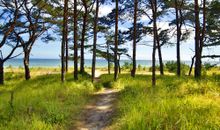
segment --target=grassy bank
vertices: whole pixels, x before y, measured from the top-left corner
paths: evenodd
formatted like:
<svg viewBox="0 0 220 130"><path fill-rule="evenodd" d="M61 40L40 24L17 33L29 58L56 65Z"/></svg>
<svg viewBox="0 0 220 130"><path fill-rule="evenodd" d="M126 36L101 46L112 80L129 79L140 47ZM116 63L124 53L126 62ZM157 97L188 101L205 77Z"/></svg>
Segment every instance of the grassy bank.
<svg viewBox="0 0 220 130"><path fill-rule="evenodd" d="M138 75L135 79L131 78L129 74L125 74L120 76L119 80L115 83L111 82L112 76L104 75L102 76L103 84L110 86L115 86L119 88L123 88L119 95L117 104L117 108L118 112L116 117L113 122L111 129L124 130L129 130L166 129L168 130L173 129L190 129L194 130L199 129L220 129L220 75L205 76L206 78L197 81L192 78L194 77L185 77L179 78L175 76L168 76L158 77L157 86L154 88L151 87L151 77L144 75Z"/></svg>
<svg viewBox="0 0 220 130"><path fill-rule="evenodd" d="M4 86L0 86L0 130L16 130L14 129L22 130L38 130L65 129L69 126L73 125L75 120L79 115L80 111L90 100L91 94L94 90L93 84L91 83L89 78L84 77L80 76L79 81L74 81L71 74L67 74L66 81L63 85L60 81L60 75L58 74L43 75L39 76L33 75L34 79L33 77L30 81L23 81L23 73L7 72L6 75L6 81ZM39 69L35 70L39 73ZM36 72L32 70L33 74ZM57 71L53 70L52 73Z"/></svg>

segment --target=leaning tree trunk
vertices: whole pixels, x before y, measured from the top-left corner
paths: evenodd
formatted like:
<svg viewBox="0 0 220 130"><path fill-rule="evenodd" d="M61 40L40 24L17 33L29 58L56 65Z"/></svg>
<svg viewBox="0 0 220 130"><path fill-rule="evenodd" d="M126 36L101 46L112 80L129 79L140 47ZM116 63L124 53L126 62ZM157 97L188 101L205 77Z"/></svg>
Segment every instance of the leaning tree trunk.
<svg viewBox="0 0 220 130"><path fill-rule="evenodd" d="M138 4L138 0L135 0L134 3L135 6L134 11L134 23L133 27L134 25L133 36L133 68L131 72L131 76L134 77L135 77L136 71L136 39L137 31L136 33L137 29L137 24L136 26L137 22L137 16Z"/></svg>
<svg viewBox="0 0 220 130"><path fill-rule="evenodd" d="M199 13L199 7L198 0L195 0L195 9L194 7L195 15L195 27L196 25L195 30L195 76L194 74L195 78L197 78L201 77L201 59L200 44L200 28Z"/></svg>
<svg viewBox="0 0 220 130"><path fill-rule="evenodd" d="M94 39L93 44L93 51L92 66L92 81L93 83L95 78L95 74L96 60L96 51L97 37L97 31L98 27L97 29L98 19L99 5L99 0L96 0L96 11L94 21L94 30L93 28L94 32L94 36L93 41Z"/></svg>
<svg viewBox="0 0 220 130"><path fill-rule="evenodd" d="M84 73L85 71L84 65L85 65L84 50L85 37L86 33L86 29L88 13L86 1L84 1L84 4L85 12L83 16L83 27L82 31L81 46L81 54L80 69L80 73Z"/></svg>
<svg viewBox="0 0 220 130"><path fill-rule="evenodd" d="M24 53L24 60L23 58L25 72L25 79L28 80L32 77L30 75L29 62L29 55L30 53L26 51Z"/></svg>
<svg viewBox="0 0 220 130"><path fill-rule="evenodd" d="M0 64L0 84L3 85L4 83L4 63L1 59Z"/></svg>
<svg viewBox="0 0 220 130"><path fill-rule="evenodd" d="M156 42L158 51L159 62L160 66L160 74L163 75L164 75L164 70L162 56L161 48L160 41L158 34L157 23L157 19L155 15L155 26L154 24L155 28L155 36L156 40L155 38Z"/></svg>
<svg viewBox="0 0 220 130"><path fill-rule="evenodd" d="M77 25L77 0L74 0L74 79L77 80L78 80L78 41L77 43L78 38L77 34L78 30Z"/></svg>
<svg viewBox="0 0 220 130"><path fill-rule="evenodd" d="M116 11L115 14L116 12L115 17L115 42L114 57L114 65L115 63L114 72L114 80L116 81L118 77L118 62L117 64L118 60L117 58L118 48L118 0L116 0L115 3L116 8L115 11Z"/></svg>

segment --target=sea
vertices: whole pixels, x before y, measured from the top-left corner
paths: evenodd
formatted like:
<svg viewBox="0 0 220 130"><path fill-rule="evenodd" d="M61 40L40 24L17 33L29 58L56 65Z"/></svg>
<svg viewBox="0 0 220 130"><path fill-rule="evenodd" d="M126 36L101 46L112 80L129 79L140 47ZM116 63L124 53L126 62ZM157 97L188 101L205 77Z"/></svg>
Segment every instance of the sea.
<svg viewBox="0 0 220 130"><path fill-rule="evenodd" d="M61 66L61 62L60 59L30 59L30 67L59 67ZM6 67L10 67L8 66L15 67L23 67L23 59L9 59L11 60L6 61L4 65ZM150 60L137 60L137 65L140 65L146 67L150 67L152 65L152 61ZM97 59L96 62L96 66L99 67L107 67L107 61L104 59ZM85 62L85 66L87 67L91 67L92 63L92 60L90 59L86 59ZM120 63L121 67L123 65L127 62L127 63L131 63L131 60L121 60ZM69 61L69 65L70 67L74 65L74 63L73 61ZM184 61L185 64L190 65L191 63L191 61ZM158 61L155 63L158 64ZM164 61L165 63L168 61Z"/></svg>

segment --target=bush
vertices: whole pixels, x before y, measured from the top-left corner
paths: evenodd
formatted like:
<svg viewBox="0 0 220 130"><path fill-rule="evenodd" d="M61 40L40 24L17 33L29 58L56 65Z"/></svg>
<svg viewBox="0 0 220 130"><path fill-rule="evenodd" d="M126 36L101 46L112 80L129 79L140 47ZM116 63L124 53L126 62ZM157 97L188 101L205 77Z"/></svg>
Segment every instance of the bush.
<svg viewBox="0 0 220 130"><path fill-rule="evenodd" d="M166 61L165 67L168 71L172 73L176 73L177 67L177 62L173 61L168 61L167 63ZM181 74L185 75L187 71L188 71L190 67L184 63L181 63Z"/></svg>
<svg viewBox="0 0 220 130"><path fill-rule="evenodd" d="M127 70L127 69L131 69L132 67L132 63L126 62L125 62L122 67L122 69Z"/></svg>
<svg viewBox="0 0 220 130"><path fill-rule="evenodd" d="M156 65L156 71L159 71L160 70L160 66L158 65ZM149 70L150 73L152 71L152 67L150 67Z"/></svg>

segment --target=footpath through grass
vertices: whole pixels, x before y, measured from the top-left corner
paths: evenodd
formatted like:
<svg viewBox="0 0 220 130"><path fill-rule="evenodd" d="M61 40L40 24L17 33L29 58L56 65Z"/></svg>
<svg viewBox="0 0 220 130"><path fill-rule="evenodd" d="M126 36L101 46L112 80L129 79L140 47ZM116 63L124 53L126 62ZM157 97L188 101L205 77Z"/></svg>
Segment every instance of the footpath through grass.
<svg viewBox="0 0 220 130"><path fill-rule="evenodd" d="M116 117L114 120L110 129L125 130L157 130L164 129L168 130L179 129L193 130L204 129L220 129L220 75L207 76L206 78L197 81L192 77L185 77L179 78L175 76L168 76L158 77L157 84L154 89L151 86L151 76L138 75L136 78L131 78L129 74L125 74L120 76L118 82L111 82L112 76L104 75L101 77L104 86L115 86L122 89L119 95L117 103L117 108L118 112Z"/></svg>
<svg viewBox="0 0 220 130"><path fill-rule="evenodd" d="M90 82L90 78L83 78L80 75L79 81L74 81L72 74L68 74L66 80L67 80L63 85L60 81L60 75L47 75L39 76L34 78L29 81L23 81L23 75L19 74L7 73L6 78L7 82L4 86L0 86L0 130L45 130L60 129L58 130L66 129L73 124L79 114L84 106L86 104L90 101L89 99L94 90L93 84Z"/></svg>

